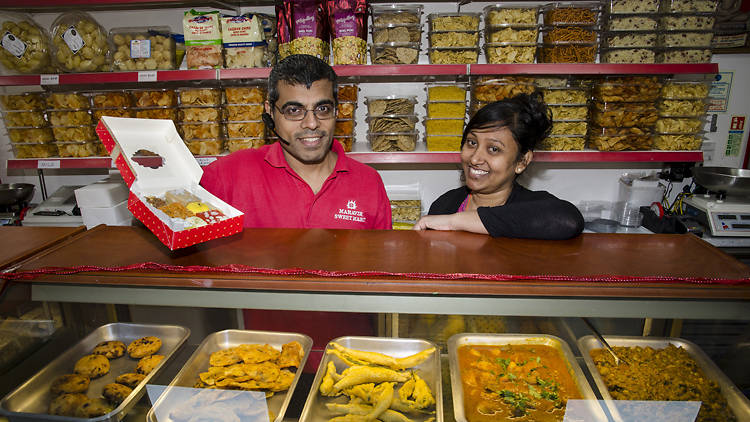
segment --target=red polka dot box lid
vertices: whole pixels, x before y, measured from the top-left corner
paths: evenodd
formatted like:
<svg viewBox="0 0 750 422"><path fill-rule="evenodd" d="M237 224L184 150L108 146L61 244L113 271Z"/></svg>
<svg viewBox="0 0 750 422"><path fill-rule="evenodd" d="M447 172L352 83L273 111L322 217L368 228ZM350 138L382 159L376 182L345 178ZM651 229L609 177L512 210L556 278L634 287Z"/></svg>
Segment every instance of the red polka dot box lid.
<svg viewBox="0 0 750 422"><path fill-rule="evenodd" d="M105 116L101 118L96 132L114 160L130 189L128 209L168 247L173 250L233 234L242 230L244 214L213 195L199 185L203 172L200 166L179 135L172 120L122 118Z"/></svg>

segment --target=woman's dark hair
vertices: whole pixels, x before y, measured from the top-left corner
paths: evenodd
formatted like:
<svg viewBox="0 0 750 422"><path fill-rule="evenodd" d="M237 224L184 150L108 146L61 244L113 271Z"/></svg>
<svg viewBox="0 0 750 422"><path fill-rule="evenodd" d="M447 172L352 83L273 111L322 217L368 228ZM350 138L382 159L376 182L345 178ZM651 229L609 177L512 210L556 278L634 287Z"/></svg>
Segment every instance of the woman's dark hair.
<svg viewBox="0 0 750 422"><path fill-rule="evenodd" d="M528 151L533 151L537 144L549 135L552 127L552 119L551 112L544 102L542 93L537 91L531 94L520 94L511 98L491 103L484 106L471 118L464 130L461 142L462 148L468 135L472 130L483 129L499 128L507 127L510 131L519 148L519 158Z"/></svg>
<svg viewBox="0 0 750 422"><path fill-rule="evenodd" d="M333 88L334 99L337 99L337 76L332 67L322 60L314 56L305 54L295 54L287 57L277 63L272 69L268 78L268 100L272 107L274 106L279 97L278 85L279 81L283 81L291 85L304 85L309 89L313 83L319 80L328 80L332 82Z"/></svg>

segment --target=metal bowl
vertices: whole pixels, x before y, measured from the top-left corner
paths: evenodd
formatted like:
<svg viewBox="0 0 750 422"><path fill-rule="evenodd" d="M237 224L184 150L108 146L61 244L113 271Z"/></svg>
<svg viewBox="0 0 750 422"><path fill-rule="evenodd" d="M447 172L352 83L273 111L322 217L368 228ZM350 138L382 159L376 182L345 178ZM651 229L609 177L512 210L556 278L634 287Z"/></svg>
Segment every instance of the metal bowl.
<svg viewBox="0 0 750 422"><path fill-rule="evenodd" d="M0 206L23 204L27 203L33 196L35 185L24 183L15 183L11 184L0 184Z"/></svg>
<svg viewBox="0 0 750 422"><path fill-rule="evenodd" d="M694 167L692 170L694 181L699 185L713 192L726 192L727 194L746 195L750 195L750 170L722 167Z"/></svg>

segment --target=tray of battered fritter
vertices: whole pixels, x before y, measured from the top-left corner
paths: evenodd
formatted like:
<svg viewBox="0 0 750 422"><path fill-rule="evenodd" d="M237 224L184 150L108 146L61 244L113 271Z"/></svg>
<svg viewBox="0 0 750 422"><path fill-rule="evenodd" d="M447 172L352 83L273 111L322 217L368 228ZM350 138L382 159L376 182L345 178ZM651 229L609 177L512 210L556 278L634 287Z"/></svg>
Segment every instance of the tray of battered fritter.
<svg viewBox="0 0 750 422"><path fill-rule="evenodd" d="M193 420L215 420L230 421L263 420L281 422L292 397L313 343L311 338L303 334L293 333L246 330L225 330L208 335L152 407L147 416L148 422L179 422Z"/></svg>
<svg viewBox="0 0 750 422"><path fill-rule="evenodd" d="M120 421L142 396L146 386L190 335L189 329L180 326L121 323L111 323L98 328L56 358L31 378L11 392L0 403L0 409L12 421L78 421L82 418L92 421Z"/></svg>
<svg viewBox="0 0 750 422"><path fill-rule="evenodd" d="M625 361L616 366L613 358L594 336L585 336L578 339L578 346L606 405L616 422L636 420L646 414L648 420L694 420L698 422L709 421L750 421L750 402L729 379L696 344L682 338L656 337L612 336L603 337L619 358ZM696 420L694 416L695 409L690 409L690 402L700 406ZM680 416L690 411L694 412L689 416ZM657 402L652 404L643 401Z"/></svg>
<svg viewBox="0 0 750 422"><path fill-rule="evenodd" d="M544 334L495 334L464 333L453 335L448 341L448 346L454 413L457 422L494 421L607 421L606 416L567 343L558 337Z"/></svg>
<svg viewBox="0 0 750 422"><path fill-rule="evenodd" d="M300 420L310 422L360 420L407 421L422 422L443 420L441 375L439 351L434 343L419 339L367 337L348 336L335 339L328 343L301 415Z"/></svg>

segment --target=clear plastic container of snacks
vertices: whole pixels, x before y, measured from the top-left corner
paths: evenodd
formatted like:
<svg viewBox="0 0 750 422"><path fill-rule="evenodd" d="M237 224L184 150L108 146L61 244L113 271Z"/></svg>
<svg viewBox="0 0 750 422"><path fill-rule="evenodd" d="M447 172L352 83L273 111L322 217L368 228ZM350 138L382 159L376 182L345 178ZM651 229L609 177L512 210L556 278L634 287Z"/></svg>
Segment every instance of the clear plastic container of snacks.
<svg viewBox="0 0 750 422"><path fill-rule="evenodd" d="M55 142L55 146L57 147L58 155L61 157L89 157L102 155L100 146L102 146L101 142L97 141L83 142Z"/></svg>
<svg viewBox="0 0 750 422"><path fill-rule="evenodd" d="M497 43L486 43L484 47L485 51L486 61L491 64L514 63L532 63L536 62L537 44L535 43L501 42Z"/></svg>
<svg viewBox="0 0 750 422"><path fill-rule="evenodd" d="M406 132L413 132L418 119L414 114L409 114L407 115L393 115L371 116L366 118L370 132L381 133Z"/></svg>
<svg viewBox="0 0 750 422"><path fill-rule="evenodd" d="M485 43L511 42L520 43L537 43L539 31L538 27L503 27L486 31Z"/></svg>
<svg viewBox="0 0 750 422"><path fill-rule="evenodd" d="M107 39L107 31L91 15L82 11L66 11L57 17L51 26L52 49L50 55L53 61L58 68L66 72L86 72L109 71L111 67L111 47Z"/></svg>
<svg viewBox="0 0 750 422"><path fill-rule="evenodd" d="M658 49L654 48L642 47L638 48L624 47L622 48L612 48L602 49L600 56L601 63L656 63L656 56Z"/></svg>
<svg viewBox="0 0 750 422"><path fill-rule="evenodd" d="M611 14L646 13L657 13L659 10L659 0L610 0L606 3L607 11Z"/></svg>
<svg viewBox="0 0 750 422"><path fill-rule="evenodd" d="M656 16L657 15L616 15L610 16L605 25L605 29L609 31L657 31L659 23Z"/></svg>
<svg viewBox="0 0 750 422"><path fill-rule="evenodd" d="M335 139L337 141L341 144L345 152L351 152L353 147L354 137L352 136L336 136Z"/></svg>
<svg viewBox="0 0 750 422"><path fill-rule="evenodd" d="M472 87L472 99L483 102L491 102L509 98L522 93L527 94L531 94L535 89L533 82L533 78L525 77L481 77L476 79Z"/></svg>
<svg viewBox="0 0 750 422"><path fill-rule="evenodd" d="M590 95L590 90L585 87L580 87L566 86L564 87L550 87L541 89L544 96L545 103L549 104L566 105L587 105Z"/></svg>
<svg viewBox="0 0 750 422"><path fill-rule="evenodd" d="M650 32L616 31L604 33L602 43L604 47L657 47L657 33L654 31Z"/></svg>
<svg viewBox="0 0 750 422"><path fill-rule="evenodd" d="M189 150L194 155L218 155L222 153L224 149L223 140L217 137L213 138L205 139L197 139L185 140L185 143Z"/></svg>
<svg viewBox="0 0 750 422"><path fill-rule="evenodd" d="M46 108L45 94L43 93L30 92L21 94L5 95L0 96L0 103L4 111L19 110L33 110L40 111Z"/></svg>
<svg viewBox="0 0 750 422"><path fill-rule="evenodd" d="M433 13L428 15L428 26L430 32L441 31L478 31L479 29L480 13Z"/></svg>
<svg viewBox="0 0 750 422"><path fill-rule="evenodd" d="M154 27L140 27L114 28L109 31L109 39L114 48L113 59L113 70L118 71L151 70L166 70L175 69L175 41L170 35L171 30L169 26L158 26Z"/></svg>
<svg viewBox="0 0 750 422"><path fill-rule="evenodd" d="M536 87L543 88L569 88L567 87L581 88L586 84L582 84L570 79L551 76L540 76L535 78L533 82Z"/></svg>
<svg viewBox="0 0 750 422"><path fill-rule="evenodd" d="M601 4L597 2L573 2L571 3L555 3L547 4L542 7L543 20L545 25L564 25L568 26L575 25L581 25L588 26L598 24L601 10Z"/></svg>
<svg viewBox="0 0 750 422"><path fill-rule="evenodd" d="M252 121L248 121L236 122L232 121L224 123L226 137L231 138L254 137L263 137L265 134L265 125L262 120L256 120ZM211 128L213 134L214 127L211 125L210 130ZM213 135L210 137L215 137L219 135Z"/></svg>
<svg viewBox="0 0 750 422"><path fill-rule="evenodd" d="M464 83L428 83L425 84L425 88L427 92L427 101L458 101L465 102L468 85Z"/></svg>
<svg viewBox="0 0 750 422"><path fill-rule="evenodd" d="M373 43L378 44L389 43L393 42L398 43L415 43L419 46L421 42L421 25L419 24L414 25L410 24L395 24L390 26L378 27L372 27L372 37Z"/></svg>
<svg viewBox="0 0 750 422"><path fill-rule="evenodd" d="M661 117L658 118L654 127L657 133L688 134L694 134L700 132L705 125L705 118L683 118Z"/></svg>
<svg viewBox="0 0 750 422"><path fill-rule="evenodd" d="M57 147L51 143L33 143L19 144L13 143L12 147L15 157L19 159L26 158L48 158L57 156Z"/></svg>
<svg viewBox="0 0 750 422"><path fill-rule="evenodd" d="M183 140L214 139L220 138L221 134L221 126L220 122L210 122L190 123L184 122L177 124L178 129L182 135ZM229 137L242 137L239 133L234 136ZM235 129L235 134L242 131ZM254 135L257 136L262 136L262 130L260 135Z"/></svg>
<svg viewBox="0 0 750 422"><path fill-rule="evenodd" d="M414 25L420 24L423 10L423 6L419 4L371 4L371 8L373 27L386 27L405 24Z"/></svg>
<svg viewBox="0 0 750 422"><path fill-rule="evenodd" d="M660 150L700 150L703 139L703 134L684 134L662 133L658 133L654 135L653 142L653 148Z"/></svg>
<svg viewBox="0 0 750 422"><path fill-rule="evenodd" d="M464 118L425 118L424 123L426 135L462 135L465 123Z"/></svg>
<svg viewBox="0 0 750 422"><path fill-rule="evenodd" d="M462 48L428 48L428 55L431 64L467 64L478 63L479 52L479 48L469 47Z"/></svg>
<svg viewBox="0 0 750 422"><path fill-rule="evenodd" d="M95 125L79 125L77 126L52 126L54 140L58 142L93 142L98 140L95 130Z"/></svg>
<svg viewBox="0 0 750 422"><path fill-rule="evenodd" d="M17 144L32 143L51 143L54 139L52 131L49 127L28 127L24 128L13 128L7 130L11 143Z"/></svg>
<svg viewBox="0 0 750 422"><path fill-rule="evenodd" d="M411 132L404 132L382 133L372 132L368 133L367 138L372 151L376 152L397 151L414 151L419 134L418 132L415 131Z"/></svg>
<svg viewBox="0 0 750 422"><path fill-rule="evenodd" d="M710 81L693 81L671 80L666 80L661 89L661 97L668 99L702 99L706 98L710 90Z"/></svg>
<svg viewBox="0 0 750 422"><path fill-rule="evenodd" d="M601 127L592 125L588 134L588 147L603 151L643 150L651 149L653 144L653 138L650 130L636 127Z"/></svg>
<svg viewBox="0 0 750 422"><path fill-rule="evenodd" d="M661 87L661 82L657 77L651 76L627 76L625 77L612 77L606 78L601 82L595 84L593 88L593 95L597 100L601 101L618 102L616 101L629 102L643 102L654 101L659 98Z"/></svg>
<svg viewBox="0 0 750 422"><path fill-rule="evenodd" d="M47 125L44 112L40 111L26 110L21 111L8 111L3 113L4 115L5 124L6 128L17 127L42 127Z"/></svg>
<svg viewBox="0 0 750 422"><path fill-rule="evenodd" d="M101 92L95 92L85 93L91 98L91 104L93 108L113 108L128 107L132 106L132 97L123 91L103 91Z"/></svg>
<svg viewBox="0 0 750 422"><path fill-rule="evenodd" d="M410 115L415 113L414 109L417 102L416 96L387 95L389 96L367 96L365 99L365 105L368 107L368 116L395 115Z"/></svg>
<svg viewBox="0 0 750 422"><path fill-rule="evenodd" d="M578 120L587 120L590 111L586 105L548 105L548 107L552 113L552 117L555 121Z"/></svg>
<svg viewBox="0 0 750 422"><path fill-rule="evenodd" d="M551 129L550 135L580 135L582 136L587 134L588 125L588 121L584 120L579 121L553 121L552 131Z"/></svg>
<svg viewBox="0 0 750 422"><path fill-rule="evenodd" d="M138 89L136 90L131 90L130 93L133 98L133 105L137 107L152 107L177 106L177 97L174 89Z"/></svg>
<svg viewBox="0 0 750 422"><path fill-rule="evenodd" d="M217 106L206 107L200 106L186 106L178 109L178 120L184 122L204 122L219 121L221 118L221 108Z"/></svg>
<svg viewBox="0 0 750 422"><path fill-rule="evenodd" d="M334 136L353 136L356 123L355 119L337 119L334 130Z"/></svg>
<svg viewBox="0 0 750 422"><path fill-rule="evenodd" d="M246 86L228 86L223 88L225 99L227 104L239 104L262 103L266 100L266 89L261 86L248 85Z"/></svg>
<svg viewBox="0 0 750 422"><path fill-rule="evenodd" d="M339 102L343 102L347 101L356 103L358 99L358 89L359 91L358 85L355 84L351 85L339 85L338 88L337 97Z"/></svg>
<svg viewBox="0 0 750 422"><path fill-rule="evenodd" d="M137 108L133 109L135 113L135 118L154 119L166 119L170 120L177 121L177 108L173 107L149 107L147 108Z"/></svg>
<svg viewBox="0 0 750 422"><path fill-rule="evenodd" d="M661 11L663 13L687 12L692 13L699 12L708 13L712 13L717 10L718 0L662 0Z"/></svg>
<svg viewBox="0 0 750 422"><path fill-rule="evenodd" d="M660 116L665 117L700 117L705 114L707 103L703 100L692 100L660 99L657 104L657 108Z"/></svg>
<svg viewBox="0 0 750 422"><path fill-rule="evenodd" d="M436 31L428 33L428 38L430 47L438 47L442 48L449 47L477 47L479 44L479 31Z"/></svg>
<svg viewBox="0 0 750 422"><path fill-rule="evenodd" d="M134 109L124 108L104 108L100 109L92 109L92 114L96 123L102 116L121 117L131 118L135 117L136 113Z"/></svg>
<svg viewBox="0 0 750 422"><path fill-rule="evenodd" d="M659 22L662 30L713 30L715 22L715 17L711 14L669 14L661 17Z"/></svg>
<svg viewBox="0 0 750 422"><path fill-rule="evenodd" d="M181 105L208 106L217 106L221 104L221 91L217 88L180 88L177 92L180 104Z"/></svg>
<svg viewBox="0 0 750 422"><path fill-rule="evenodd" d="M548 27L543 29L542 34L543 43L550 45L577 43L581 42L586 43L594 43L598 41L599 31L598 27L588 26L558 26L554 27Z"/></svg>
<svg viewBox="0 0 750 422"><path fill-rule="evenodd" d="M84 109L90 107L90 100L84 93L78 92L52 92L47 95L46 100L47 107L51 109L63 110L74 109Z"/></svg>
<svg viewBox="0 0 750 422"><path fill-rule="evenodd" d="M246 149L256 149L262 147L265 143L265 138L261 137L250 137L246 138L228 138L225 143L227 150L231 153L239 150Z"/></svg>
<svg viewBox="0 0 750 422"><path fill-rule="evenodd" d="M426 142L426 147L428 151L460 151L462 136L460 135L428 135L424 137Z"/></svg>
<svg viewBox="0 0 750 422"><path fill-rule="evenodd" d="M374 64L417 64L420 50L420 44L412 42L387 42L383 43L372 44L370 50L371 62Z"/></svg>
<svg viewBox="0 0 750 422"><path fill-rule="evenodd" d="M653 102L604 102L596 101L592 103L591 112L591 122L600 126L607 127L628 126L649 127L653 126L658 118L658 114L656 106Z"/></svg>
<svg viewBox="0 0 750 422"><path fill-rule="evenodd" d="M544 63L592 63L596 62L598 50L598 43L574 42L559 42L552 44L543 44L540 50L539 62Z"/></svg>
<svg viewBox="0 0 750 422"><path fill-rule="evenodd" d="M523 27L521 26L533 27L537 26L539 17L539 7L531 5L498 5L486 6L483 10L485 21L485 28L502 27L506 26Z"/></svg>
<svg viewBox="0 0 750 422"><path fill-rule="evenodd" d="M260 104L229 104L222 106L222 119L229 121L239 121L260 120L264 111L264 105L259 103Z"/></svg>
<svg viewBox="0 0 750 422"><path fill-rule="evenodd" d="M431 101L426 104L427 116L431 118L464 118L466 113L466 101L438 102Z"/></svg>
<svg viewBox="0 0 750 422"><path fill-rule="evenodd" d="M662 47L689 47L698 48L703 47L707 48L710 47L713 37L713 31L664 31L659 34L659 45Z"/></svg>
<svg viewBox="0 0 750 422"><path fill-rule="evenodd" d="M555 135L551 135L544 139L540 144L539 148L540 150L555 151L562 151L583 150L586 143L586 136Z"/></svg>
<svg viewBox="0 0 750 422"><path fill-rule="evenodd" d="M60 111L52 110L48 111L48 118L51 125L56 126L75 126L92 124L92 117L87 108L82 110L70 110Z"/></svg>
<svg viewBox="0 0 750 422"><path fill-rule="evenodd" d="M712 50L709 48L677 47L663 49L661 52L657 53L657 63L686 63L690 64L705 63L710 63L712 56Z"/></svg>
<svg viewBox="0 0 750 422"><path fill-rule="evenodd" d="M337 105L337 118L347 119L348 118L353 118L356 110L357 104L354 102L339 102Z"/></svg>

